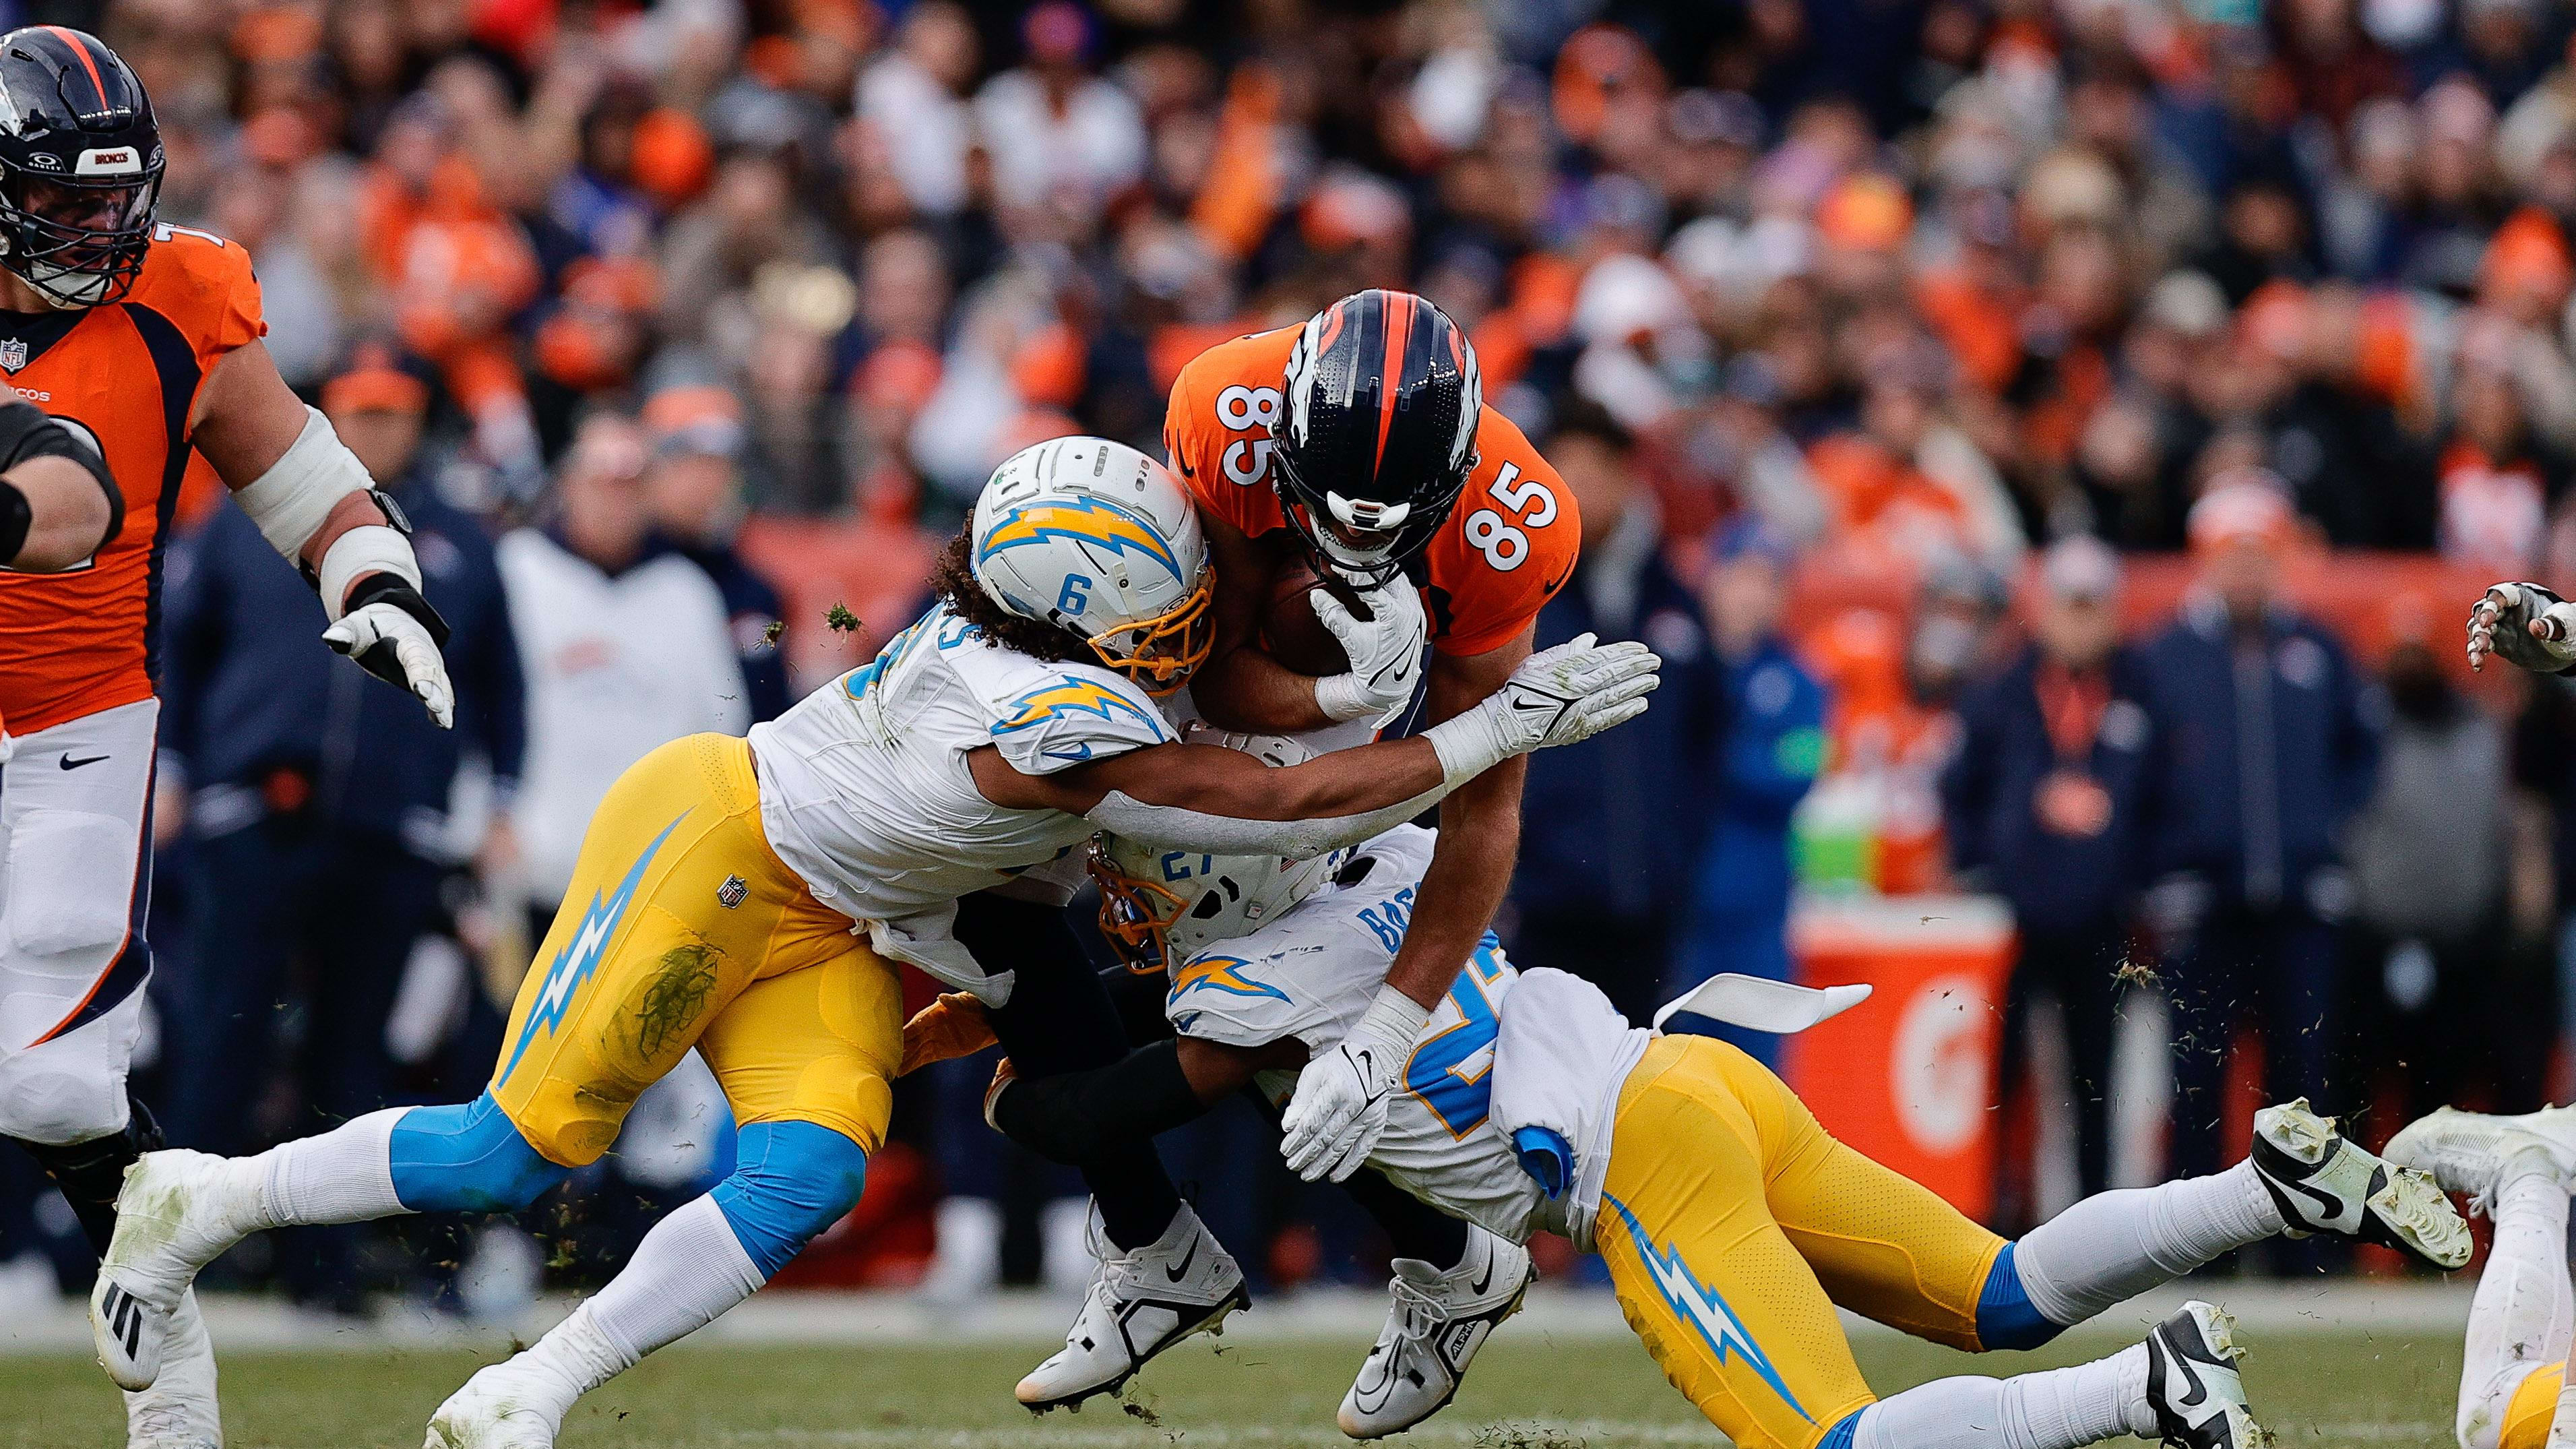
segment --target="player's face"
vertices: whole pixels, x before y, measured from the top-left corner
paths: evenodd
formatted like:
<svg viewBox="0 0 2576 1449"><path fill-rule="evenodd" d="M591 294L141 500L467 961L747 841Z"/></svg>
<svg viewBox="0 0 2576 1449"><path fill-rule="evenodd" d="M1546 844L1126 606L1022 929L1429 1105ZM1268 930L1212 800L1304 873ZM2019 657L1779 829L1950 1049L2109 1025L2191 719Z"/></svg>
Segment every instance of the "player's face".
<svg viewBox="0 0 2576 1449"><path fill-rule="evenodd" d="M71 230L109 234L133 229L148 217L152 187L142 182L114 186L80 185L29 178L21 186L20 207L45 221Z"/></svg>

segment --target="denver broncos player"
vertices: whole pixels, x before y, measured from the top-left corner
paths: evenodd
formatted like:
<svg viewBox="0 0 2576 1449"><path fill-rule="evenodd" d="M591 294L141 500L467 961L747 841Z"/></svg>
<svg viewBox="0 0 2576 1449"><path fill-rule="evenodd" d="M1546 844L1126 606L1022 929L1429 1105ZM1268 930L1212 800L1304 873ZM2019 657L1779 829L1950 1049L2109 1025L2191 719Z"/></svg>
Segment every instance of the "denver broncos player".
<svg viewBox="0 0 2576 1449"><path fill-rule="evenodd" d="M1405 1430L1450 1401L1466 1357L1519 1302L1519 1283L1486 1267L1544 1229L1602 1254L1628 1319L1674 1384L1745 1449L2066 1449L2135 1432L2196 1449L2249 1449L2261 1440L2246 1406L2226 1316L2192 1303L2129 1350L2089 1365L2005 1379L1953 1378L1875 1402L1842 1337L1836 1307L1963 1350L2027 1348L2225 1252L2284 1232L2335 1232L2396 1246L2445 1269L2468 1261L2469 1232L2430 1178L2372 1156L2298 1102L2255 1113L2252 1156L2222 1174L2092 1197L2013 1243L1984 1230L1924 1188L1832 1139L1779 1078L1729 1043L1632 1027L1591 984L1557 970L1516 972L1490 937L1414 1043L1372 1164L1425 1201L1475 1224L1476 1245L1460 1272L1493 1281L1461 1294L1432 1263L1397 1262L1401 1314L1381 1336L1338 1414L1344 1432L1365 1439ZM1165 1131L1249 1083L1276 1100L1308 1060L1366 1010L1398 950L1431 853L1427 832L1408 824L1366 843L1337 871L1316 872L1270 860L1190 857L1110 836L1098 849L1105 931L1137 957L1169 964L1163 1011L1177 1036L1112 1068L1031 1080L999 1075L985 1108L994 1125L1050 1157L1095 1150L1103 1133ZM2576 1110L2507 1124L2555 1123L2555 1159L2523 1134L2535 1203L2556 1208L2528 1237L2555 1255L2559 1329L2551 1340L2545 1302L2525 1309L2521 1368L2566 1352L2566 1180L2576 1172ZM1809 1025L1859 997L1723 976L1673 1006L1771 1031ZM2510 1151L2452 1152L2485 1166L2443 1181L2473 1192L2492 1188ZM950 1050L975 1044L944 1019L973 1012L952 996L919 1019ZM2555 1378L2540 1387L2505 1383L2494 1404L2554 1402ZM1475 1313L1431 1311L1444 1296L1475 1298Z"/></svg>
<svg viewBox="0 0 2576 1449"><path fill-rule="evenodd" d="M713 1070L741 1127L737 1169L653 1227L619 1276L529 1351L480 1372L433 1416L431 1449L544 1449L577 1396L738 1303L854 1204L886 1125L901 1033L900 993L887 959L906 961L995 1005L1011 999L1013 973L987 969L953 934L958 899L1051 866L1099 828L1178 847L1306 858L1369 838L1518 752L1586 737L1643 711L1657 661L1640 646L1575 643L1529 659L1494 699L1416 738L1345 750L1296 769L1269 769L1236 751L1178 741L1156 698L1183 685L1207 655L1212 583L1194 509L1167 471L1131 448L1080 437L1041 444L1003 463L934 574L940 601L878 655L743 739L693 735L650 753L609 789L585 838L568 900L520 993L488 1091L468 1105L383 1111L249 1159L151 1152L128 1175L91 1315L100 1361L129 1389L159 1374L173 1315L199 1267L253 1230L436 1210L515 1210L610 1147L637 1095L695 1047ZM1190 1332L1226 1305L1182 1297L1131 1326L1150 1336Z"/></svg>
<svg viewBox="0 0 2576 1449"><path fill-rule="evenodd" d="M330 621L324 640L418 697L443 726L453 698L438 651L446 629L418 592L420 574L400 516L321 417L286 388L264 348L258 288L243 250L216 237L154 222L164 157L150 103L132 70L91 35L38 25L0 35L0 369L9 384L0 413L0 563L0 705L10 756L0 803L0 1133L25 1145L56 1180L98 1249L106 1249L120 1174L158 1136L125 1087L151 957L142 935L157 708L149 651L162 552L183 474L202 455L266 538L320 590ZM167 1382L127 1401L131 1444L203 1446L220 1442L211 1357L191 1304L179 1304ZM93 475L86 493L58 468L67 459Z"/></svg>
<svg viewBox="0 0 2576 1449"><path fill-rule="evenodd" d="M1532 652L1536 614L1573 570L1581 531L1574 498L1518 427L1483 404L1474 350L1452 319L1420 296L1372 289L1340 299L1299 326L1244 336L1201 353L1175 379L1165 422L1166 451L1200 509L1217 575L1215 652L1191 691L1194 711L1220 729L1286 736L1323 750L1370 738L1383 718L1426 690L1425 719L1446 721L1490 698ZM1310 1063L1285 1111L1282 1153L1306 1179L1351 1180L1385 1126L1396 1079L1414 1036L1455 985L1499 907L1516 859L1523 767L1515 761L1484 775L1448 799L1408 936L1376 999L1343 1039ZM1303 565L1386 595L1400 612L1427 613L1431 663L1421 669L1419 649L1382 654L1329 593L1313 595L1317 619L1342 642L1353 671L1320 679L1292 672L1263 647L1260 615L1286 571ZM1109 1280L1127 1269L1104 1259L1102 1277L1059 1352L1021 1382L1020 1401L1041 1409L1114 1387L1141 1362L1115 1327L1126 1310ZM1416 1311L1398 1283L1390 1322ZM1503 1276L1525 1279L1529 1265L1514 1250ZM1451 1233L1438 1250L1444 1258L1473 1245Z"/></svg>

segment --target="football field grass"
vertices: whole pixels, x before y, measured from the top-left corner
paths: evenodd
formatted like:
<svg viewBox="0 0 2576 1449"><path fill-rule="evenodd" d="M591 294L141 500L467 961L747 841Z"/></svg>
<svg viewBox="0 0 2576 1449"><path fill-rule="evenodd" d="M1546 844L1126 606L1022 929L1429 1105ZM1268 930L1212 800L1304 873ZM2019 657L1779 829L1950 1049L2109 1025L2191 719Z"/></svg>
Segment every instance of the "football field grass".
<svg viewBox="0 0 2576 1449"><path fill-rule="evenodd" d="M1010 1385L1049 1345L775 1347L687 1344L655 1358L583 1401L565 1426L564 1449L750 1446L958 1449L1185 1449L1192 1445L1346 1445L1331 1418L1366 1343L1260 1342L1213 1351L1203 1338L1170 1353L1141 1376L1124 1405L1098 1399L1080 1413L1033 1419L1010 1401ZM1459 1402L1398 1444L1499 1449L1598 1449L1721 1442L1715 1431L1666 1385L1636 1343L1599 1338L1557 1342L1526 1320L1509 1328L1481 1357ZM2259 1413L2285 1449L2349 1449L2393 1445L2447 1446L2458 1363L2457 1334L2333 1330L2257 1340L2244 1369ZM223 1360L225 1415L231 1449L413 1449L428 1415L484 1358L454 1350L232 1353ZM99 1371L84 1359L57 1355L0 1358L0 1449L112 1449L123 1442L116 1399ZM2002 1373L2079 1361L2118 1346L2119 1338L2091 1333L2039 1353L1973 1357L1874 1335L1859 1345L1862 1364L1880 1393L1956 1372Z"/></svg>

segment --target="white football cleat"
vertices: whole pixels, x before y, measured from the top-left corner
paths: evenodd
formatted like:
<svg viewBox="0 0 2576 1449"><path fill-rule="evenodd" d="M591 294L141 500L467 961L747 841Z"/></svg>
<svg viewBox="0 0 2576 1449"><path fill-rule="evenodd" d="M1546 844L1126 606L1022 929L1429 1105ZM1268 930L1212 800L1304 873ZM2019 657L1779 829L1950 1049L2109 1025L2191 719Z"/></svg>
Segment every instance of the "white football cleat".
<svg viewBox="0 0 2576 1449"><path fill-rule="evenodd" d="M151 1386L161 1370L174 1314L198 1271L257 1227L258 1187L232 1160L192 1151L170 1150L147 1153L127 1169L119 1196L117 1228L90 1297L90 1318L98 1359L119 1387L135 1392Z"/></svg>
<svg viewBox="0 0 2576 1449"><path fill-rule="evenodd" d="M124 1393L127 1422L127 1449L221 1449L223 1436L216 1390L216 1366L210 1340L192 1290L184 1294L171 1318L158 1377L147 1390Z"/></svg>
<svg viewBox="0 0 2576 1449"><path fill-rule="evenodd" d="M1185 1202L1157 1243L1123 1253L1105 1238L1096 1212L1092 1219L1091 1244L1100 1268L1062 1350L1032 1370L1015 1388L1016 1399L1034 1412L1079 1405L1087 1397L1117 1390L1150 1359L1193 1333L1221 1333L1224 1316L1250 1303L1241 1269Z"/></svg>
<svg viewBox="0 0 2576 1449"><path fill-rule="evenodd" d="M2285 1219L2290 1237L2327 1232L2396 1248L2445 1271L2465 1267L2474 1249L2468 1226L2431 1175L2418 1169L2391 1165L2341 1135L2333 1118L2318 1116L2303 1098L2256 1112L2251 1163Z"/></svg>
<svg viewBox="0 0 2576 1449"><path fill-rule="evenodd" d="M2233 1318L2210 1303L2192 1300L2154 1329L2146 1341L2149 1359L2146 1395L2164 1445L2187 1449L2257 1449L2272 1444L2272 1436L2254 1421L2236 1362L2245 1351L2233 1341Z"/></svg>
<svg viewBox="0 0 2576 1449"><path fill-rule="evenodd" d="M2530 1130L2525 1124L2547 1112L2511 1117L2468 1112L2442 1107L2402 1128L2388 1143L2383 1155L2391 1163L2428 1172L2444 1190L2469 1196L2472 1213L2489 1212L2496 1191L2505 1183L2507 1164L2524 1159L2514 1177L2537 1169L2563 1188L2576 1178L2576 1150Z"/></svg>
<svg viewBox="0 0 2576 1449"><path fill-rule="evenodd" d="M1445 1272L1420 1259L1394 1259L1390 1290L1394 1303L1369 1356L1340 1406L1336 1421L1342 1432L1355 1439L1372 1439L1407 1430L1450 1404L1471 1361L1499 1324L1517 1312L1537 1273L1525 1248L1473 1225L1461 1263Z"/></svg>
<svg viewBox="0 0 2576 1449"><path fill-rule="evenodd" d="M509 1360L480 1369L438 1408L429 1422L424 1449L552 1449L562 1416L561 1407L577 1397L549 1371L533 1365L523 1352Z"/></svg>

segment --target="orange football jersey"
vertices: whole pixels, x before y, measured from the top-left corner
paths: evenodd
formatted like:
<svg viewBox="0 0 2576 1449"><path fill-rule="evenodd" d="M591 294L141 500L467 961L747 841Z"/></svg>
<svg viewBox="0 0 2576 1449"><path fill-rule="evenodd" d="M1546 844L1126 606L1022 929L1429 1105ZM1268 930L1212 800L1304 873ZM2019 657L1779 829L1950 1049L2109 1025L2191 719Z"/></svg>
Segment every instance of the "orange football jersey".
<svg viewBox="0 0 2576 1449"><path fill-rule="evenodd" d="M190 459L188 421L200 385L219 357L266 333L257 285L245 250L212 235L161 224L131 292L115 304L40 314L0 313L0 377L100 449L125 500L122 528L96 557L65 572L38 575L0 569L0 712L14 733L27 734L152 694L149 646L158 610L161 558Z"/></svg>
<svg viewBox="0 0 2576 1449"><path fill-rule="evenodd" d="M1515 423L1486 406L1478 423L1475 467L1452 512L1425 552L1425 603L1435 649L1457 657L1485 653L1515 638L1569 577L1578 556L1581 530L1576 500ZM1183 368L1172 389L1164 435L1170 461L1202 508L1254 537L1288 526L1269 476L1270 424L1279 411L1286 365L1300 329L1293 326L1234 339L1205 351Z"/></svg>

